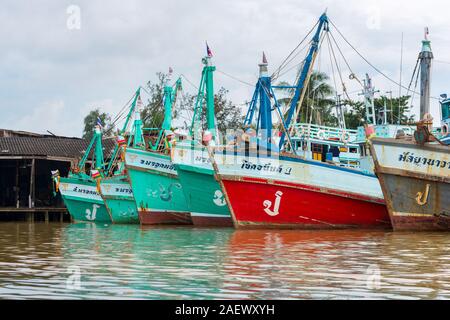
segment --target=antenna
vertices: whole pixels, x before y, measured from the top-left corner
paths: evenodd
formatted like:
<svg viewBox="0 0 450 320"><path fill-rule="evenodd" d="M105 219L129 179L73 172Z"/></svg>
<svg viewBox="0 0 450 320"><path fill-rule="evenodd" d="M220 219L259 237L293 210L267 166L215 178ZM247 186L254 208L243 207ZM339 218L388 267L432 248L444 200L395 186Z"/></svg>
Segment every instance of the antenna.
<svg viewBox="0 0 450 320"><path fill-rule="evenodd" d="M393 107L392 94L392 90L388 91L386 91L386 94L389 94L390 102L390 124L391 124L395 123L393 121L393 111L394 113Z"/></svg>
<svg viewBox="0 0 450 320"><path fill-rule="evenodd" d="M401 43L400 62L400 70L399 89L399 98L398 102L399 106L397 123L400 124L401 113L400 102L401 98L402 80L403 59L403 42L404 38L403 33L402 31L401 38Z"/></svg>

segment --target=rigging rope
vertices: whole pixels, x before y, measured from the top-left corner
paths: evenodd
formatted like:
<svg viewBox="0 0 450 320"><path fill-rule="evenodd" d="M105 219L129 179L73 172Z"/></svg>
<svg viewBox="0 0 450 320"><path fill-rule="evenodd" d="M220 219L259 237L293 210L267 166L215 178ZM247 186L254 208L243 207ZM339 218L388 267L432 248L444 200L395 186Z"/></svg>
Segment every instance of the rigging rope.
<svg viewBox="0 0 450 320"><path fill-rule="evenodd" d="M218 69L216 69L216 71L226 76L239 82L249 86L254 87L254 84L250 84L250 83L243 80L241 80L238 78Z"/></svg>
<svg viewBox="0 0 450 320"><path fill-rule="evenodd" d="M184 74L180 74L180 77L182 77L192 86L197 90L199 89L196 85L191 82Z"/></svg>
<svg viewBox="0 0 450 320"><path fill-rule="evenodd" d="M283 67L285 67L286 62L294 53L308 37L316 27L319 23L319 21L316 22L316 23L309 31L306 35L301 41L291 52L283 61L280 65L274 72L271 76L271 78L277 79L279 73Z"/></svg>
<svg viewBox="0 0 450 320"><path fill-rule="evenodd" d="M408 88L404 86L399 83L388 76L369 61L351 44L340 31L334 23L330 20L329 21L333 26L346 43L370 66L376 71L388 80L393 83L402 88L406 89ZM439 100L439 98L430 96L430 98ZM420 94L421 93L415 92L416 94Z"/></svg>

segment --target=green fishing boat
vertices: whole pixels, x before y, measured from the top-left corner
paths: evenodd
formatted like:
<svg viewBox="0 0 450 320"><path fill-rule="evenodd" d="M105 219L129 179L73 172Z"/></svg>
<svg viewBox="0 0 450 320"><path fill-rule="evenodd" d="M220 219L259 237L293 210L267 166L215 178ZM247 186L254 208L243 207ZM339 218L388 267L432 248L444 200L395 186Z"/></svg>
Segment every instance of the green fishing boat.
<svg viewBox="0 0 450 320"><path fill-rule="evenodd" d="M187 203L175 168L170 158L171 149L174 136L171 130L172 114L172 106L175 101L177 93L181 87L181 79L178 79L175 84L175 88L167 84L164 86L164 104L165 114L163 123L161 129L149 128L143 128L150 132L150 139L147 147L134 146L126 148L125 157L125 167L128 173L133 193L138 209L141 224L192 224Z"/></svg>
<svg viewBox="0 0 450 320"><path fill-rule="evenodd" d="M98 190L98 180L103 175L104 163L102 144L102 134L100 128L101 124L98 122L94 134L89 146L77 167L73 169L69 172L68 177L59 177L58 171L52 173L56 186L56 191L59 191L68 210L74 221L110 223L111 219L103 200ZM93 164L89 174L85 174L85 164L92 148L95 144Z"/></svg>
<svg viewBox="0 0 450 320"><path fill-rule="evenodd" d="M112 160L108 165L107 172L108 177L101 179L99 184L101 196L111 217L112 222L116 224L138 224L139 220L138 211L128 176L125 169L123 158L124 152L128 146L132 145L136 147L144 146L144 140L142 130L142 121L140 118L140 110L139 106L142 105L139 88L135 95L121 131L115 148L113 153ZM126 135L133 111L135 114L135 119L131 130L128 136L128 142L122 135ZM116 172L111 173L116 168Z"/></svg>
<svg viewBox="0 0 450 320"><path fill-rule="evenodd" d="M208 50L208 56L203 59L204 66L197 98L194 109L194 114L190 131L190 135L191 139L176 143L172 155L172 160L174 164L184 193L190 209L192 221L194 225L207 226L232 226L233 224L230 212L220 186L214 175L214 171L210 159L208 148L202 144L202 131L201 119L204 107L206 109L207 131L204 132L208 135L210 133L212 141L217 141L217 129L215 124L214 101L214 92L213 73L216 67L211 64L211 59L210 50Z"/></svg>
<svg viewBox="0 0 450 320"><path fill-rule="evenodd" d="M122 174L110 177L101 180L100 185L101 198L103 199L109 214L113 223L118 224L139 224L139 219L136 204L127 175Z"/></svg>

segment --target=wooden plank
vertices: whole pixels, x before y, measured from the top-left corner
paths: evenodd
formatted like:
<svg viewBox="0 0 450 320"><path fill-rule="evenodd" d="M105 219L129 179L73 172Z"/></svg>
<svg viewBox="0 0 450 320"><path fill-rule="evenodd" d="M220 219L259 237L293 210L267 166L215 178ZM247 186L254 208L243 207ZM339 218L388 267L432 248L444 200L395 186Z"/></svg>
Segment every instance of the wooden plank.
<svg viewBox="0 0 450 320"><path fill-rule="evenodd" d="M33 208L34 207L35 195L35 160L34 157L31 161L30 181L29 205L29 208Z"/></svg>
<svg viewBox="0 0 450 320"><path fill-rule="evenodd" d="M19 208L19 160L17 160L16 163L16 171L15 188L15 200L16 208Z"/></svg>

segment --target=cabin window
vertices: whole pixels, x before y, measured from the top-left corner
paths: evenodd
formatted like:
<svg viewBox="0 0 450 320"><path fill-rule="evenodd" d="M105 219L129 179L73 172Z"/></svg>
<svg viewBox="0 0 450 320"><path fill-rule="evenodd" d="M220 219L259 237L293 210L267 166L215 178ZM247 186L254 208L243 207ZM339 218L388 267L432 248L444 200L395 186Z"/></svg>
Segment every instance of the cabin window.
<svg viewBox="0 0 450 320"><path fill-rule="evenodd" d="M324 150L324 146L320 144L312 144L311 147L311 149L314 161L315 160L321 161L326 158L323 156ZM327 147L326 149L328 149Z"/></svg>
<svg viewBox="0 0 450 320"><path fill-rule="evenodd" d="M335 157L339 157L340 151L338 147L336 146L331 146L329 150L329 152L331 152L334 158Z"/></svg>

